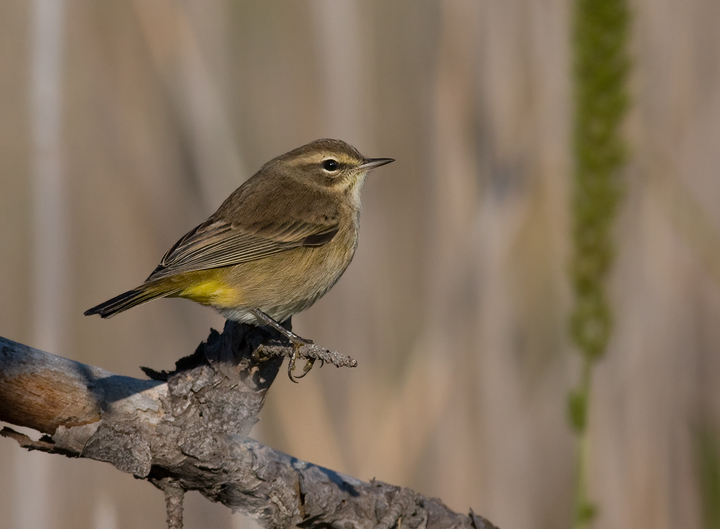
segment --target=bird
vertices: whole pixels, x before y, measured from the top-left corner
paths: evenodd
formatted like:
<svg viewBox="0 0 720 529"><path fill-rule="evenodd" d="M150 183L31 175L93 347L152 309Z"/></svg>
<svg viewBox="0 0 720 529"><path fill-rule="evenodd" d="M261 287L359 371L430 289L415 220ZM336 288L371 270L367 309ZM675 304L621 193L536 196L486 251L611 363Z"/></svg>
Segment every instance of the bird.
<svg viewBox="0 0 720 529"><path fill-rule="evenodd" d="M108 318L140 304L163 297L181 297L214 308L227 319L252 325L273 327L290 340L295 349L288 366L288 375L294 383L311 369L313 360L309 359L302 376L293 377L296 353L300 346L312 343L282 326L295 314L308 308L331 289L351 263L357 247L361 204L360 194L366 176L370 170L395 161L391 158L366 158L355 148L342 140L318 139L270 160L230 195L210 217L184 235L165 253L157 267L141 285L87 310L84 314Z"/></svg>

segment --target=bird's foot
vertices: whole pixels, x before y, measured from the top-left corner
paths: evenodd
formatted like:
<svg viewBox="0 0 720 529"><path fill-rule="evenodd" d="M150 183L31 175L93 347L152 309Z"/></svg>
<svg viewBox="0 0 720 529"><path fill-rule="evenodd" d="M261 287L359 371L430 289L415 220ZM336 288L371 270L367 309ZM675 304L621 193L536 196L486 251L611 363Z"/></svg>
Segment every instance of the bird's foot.
<svg viewBox="0 0 720 529"><path fill-rule="evenodd" d="M251 311L259 321L275 329L289 340L292 345L292 352L288 355L284 346L263 345L263 350L267 353L289 357L288 368L288 375L291 381L297 383L298 379L303 378L312 368L316 360L320 360L322 366L327 362L339 367L355 367L358 363L349 357L315 345L313 341L301 337L279 323L259 309L252 309ZM306 363L303 368L303 373L297 377L293 375L298 358L306 359Z"/></svg>
<svg viewBox="0 0 720 529"><path fill-rule="evenodd" d="M302 338L293 333L293 338L291 339L293 346L293 352L288 361L288 376L291 381L295 383L300 379L306 376L312 368L315 362L316 358L304 356L300 351L301 347L306 346L313 345L313 341ZM298 376L294 376L293 373L295 370L297 357L306 359L302 374Z"/></svg>

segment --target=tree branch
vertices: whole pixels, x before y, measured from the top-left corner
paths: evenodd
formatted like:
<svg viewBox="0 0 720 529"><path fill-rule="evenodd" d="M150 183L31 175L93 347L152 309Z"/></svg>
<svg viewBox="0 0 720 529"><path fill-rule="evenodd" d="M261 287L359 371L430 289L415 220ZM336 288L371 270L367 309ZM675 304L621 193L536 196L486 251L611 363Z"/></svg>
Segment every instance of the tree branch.
<svg viewBox="0 0 720 529"><path fill-rule="evenodd" d="M45 434L38 442L7 427L0 432L25 448L109 462L119 469L149 481L165 492L169 528L182 528L182 494L188 490L197 490L206 497L253 517L266 528L281 528L294 526L371 528L412 527L443 528L458 527L492 529L492 524L473 513L462 515L449 510L439 499L429 499L411 490L376 481L366 482L297 459L263 445L248 437L284 357L293 351L276 333L228 321L222 334L212 330L207 342L201 344L193 355L178 362L176 371L169 373L145 370L154 380L140 380L115 374L0 338L0 421L35 429ZM313 346L313 354L339 365L353 365L352 359Z"/></svg>

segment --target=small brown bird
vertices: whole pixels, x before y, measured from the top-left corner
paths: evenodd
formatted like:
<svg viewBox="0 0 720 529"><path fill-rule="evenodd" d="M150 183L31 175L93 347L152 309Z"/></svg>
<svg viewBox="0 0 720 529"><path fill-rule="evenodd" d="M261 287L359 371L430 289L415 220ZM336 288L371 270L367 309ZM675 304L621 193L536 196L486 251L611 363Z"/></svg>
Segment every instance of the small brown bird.
<svg viewBox="0 0 720 529"><path fill-rule="evenodd" d="M227 319L261 326L270 325L288 337L296 347L310 343L280 325L294 314L308 308L332 287L350 264L357 246L360 208L360 193L365 177L370 170L395 160L388 158L365 159L355 148L340 140L320 139L271 160L229 196L213 215L185 235L166 252L158 266L142 285L88 310L85 315L99 314L104 319L140 304L162 297L183 297L215 308ZM292 381L295 357L287 368ZM313 364L310 360L304 374Z"/></svg>

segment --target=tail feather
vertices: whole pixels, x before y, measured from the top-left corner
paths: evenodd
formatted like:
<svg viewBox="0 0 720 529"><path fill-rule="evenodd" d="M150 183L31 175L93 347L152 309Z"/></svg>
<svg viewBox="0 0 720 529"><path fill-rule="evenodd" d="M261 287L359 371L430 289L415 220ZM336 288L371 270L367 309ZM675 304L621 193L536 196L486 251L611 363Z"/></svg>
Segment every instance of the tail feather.
<svg viewBox="0 0 720 529"><path fill-rule="evenodd" d="M157 298L166 297L176 293L174 290L161 290L147 287L150 285L144 285L119 295L84 312L85 316L98 314L103 318L108 318L133 307Z"/></svg>

